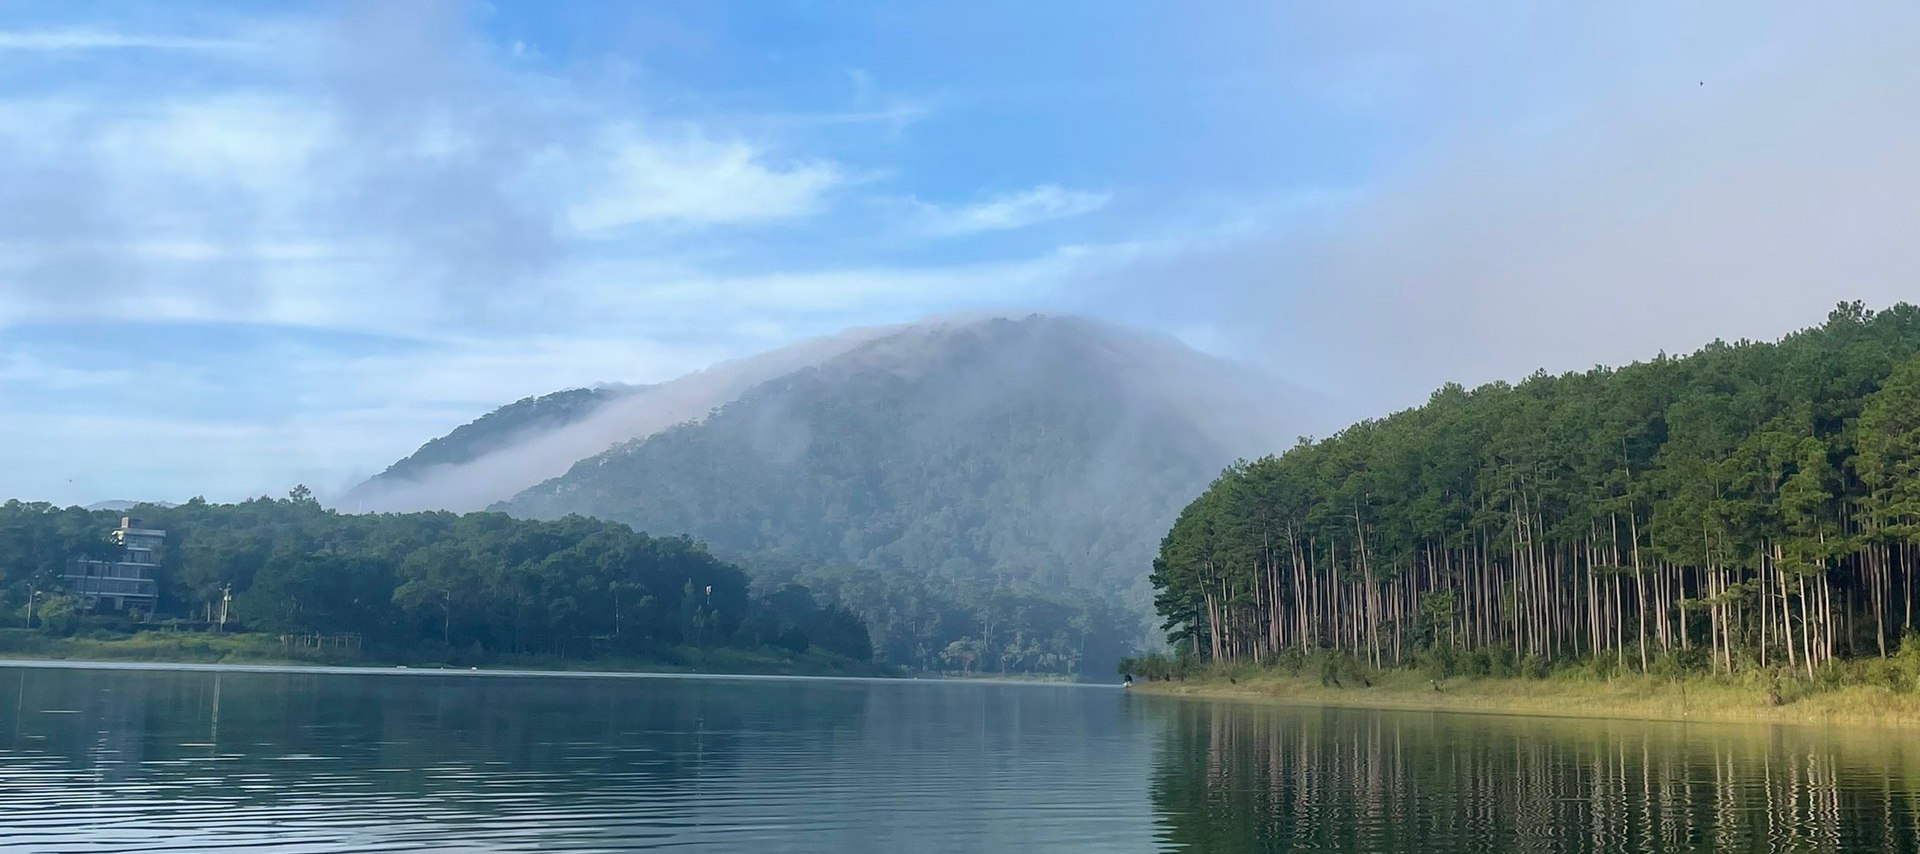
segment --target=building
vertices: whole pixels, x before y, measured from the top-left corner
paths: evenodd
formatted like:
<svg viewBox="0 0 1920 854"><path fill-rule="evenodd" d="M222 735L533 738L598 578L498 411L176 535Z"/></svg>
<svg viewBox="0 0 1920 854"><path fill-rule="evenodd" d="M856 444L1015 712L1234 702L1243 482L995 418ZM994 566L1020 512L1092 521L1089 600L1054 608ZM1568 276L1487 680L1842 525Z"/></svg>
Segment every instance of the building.
<svg viewBox="0 0 1920 854"><path fill-rule="evenodd" d="M151 614L156 603L158 591L155 576L158 566L157 552L164 541L166 531L143 528L139 518L122 517L121 525L110 534L111 540L123 550L119 559L110 561L80 557L71 561L64 579L68 590L80 598L87 609L108 608L114 610L136 609Z"/></svg>

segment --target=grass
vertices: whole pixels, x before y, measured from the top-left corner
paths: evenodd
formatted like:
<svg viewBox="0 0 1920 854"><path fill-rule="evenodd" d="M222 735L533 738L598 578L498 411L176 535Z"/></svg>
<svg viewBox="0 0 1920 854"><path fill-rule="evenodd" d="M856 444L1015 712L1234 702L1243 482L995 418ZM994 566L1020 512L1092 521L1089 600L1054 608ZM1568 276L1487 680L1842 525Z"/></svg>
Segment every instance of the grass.
<svg viewBox="0 0 1920 854"><path fill-rule="evenodd" d="M23 629L0 630L0 658L25 658L63 660L133 661L202 663L304 663L282 654L277 638L236 634L226 635L185 632L142 632L129 635L56 637Z"/></svg>
<svg viewBox="0 0 1920 854"><path fill-rule="evenodd" d="M439 666L448 662L425 658L388 659L334 655L287 656L277 637L265 635L151 631L122 634L102 632L89 636L56 637L24 629L0 629L0 659L191 663L306 664L380 666ZM483 666L533 670L665 672L790 675L887 676L893 673L881 665L853 660L815 650L792 654L786 650L676 647L650 658L611 657L589 659L534 655L494 655L477 662Z"/></svg>
<svg viewBox="0 0 1920 854"><path fill-rule="evenodd" d="M1572 673L1537 677L1456 677L1434 682L1417 670L1388 670L1367 675L1370 687L1348 678L1341 686L1325 685L1316 677L1245 668L1231 672L1221 671L1182 680L1140 682L1133 690L1156 694L1258 700L1293 704L1566 717L1688 721L1826 724L1920 728L1920 694L1867 684L1817 685L1808 682L1764 683L1756 678L1692 676L1668 677L1631 674L1604 679Z"/></svg>

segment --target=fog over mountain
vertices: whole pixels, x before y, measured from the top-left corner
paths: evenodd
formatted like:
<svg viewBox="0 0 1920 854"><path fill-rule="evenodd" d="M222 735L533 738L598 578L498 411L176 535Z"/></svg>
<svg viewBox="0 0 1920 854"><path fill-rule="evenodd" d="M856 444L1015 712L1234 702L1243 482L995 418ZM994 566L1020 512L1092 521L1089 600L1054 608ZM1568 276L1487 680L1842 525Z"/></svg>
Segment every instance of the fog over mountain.
<svg viewBox="0 0 1920 854"><path fill-rule="evenodd" d="M1180 506L1234 458L1286 446L1301 420L1285 388L1165 337L1082 319L1038 316L953 320L856 331L725 364L658 386L564 392L512 404L427 445L341 500L346 510L471 509L489 504L513 514L549 518L574 513L616 520L656 534L687 533L728 554L847 564L955 577L1132 593L1161 534Z"/></svg>
<svg viewBox="0 0 1920 854"><path fill-rule="evenodd" d="M473 511L509 497L528 487L565 472L573 463L627 440L646 436L677 423L704 418L711 410L761 382L838 355L866 341L899 329L884 326L849 330L834 336L813 339L750 357L720 363L662 384L565 390L508 404L427 444L378 475L348 491L336 502L340 509L356 512L401 512L421 510Z"/></svg>

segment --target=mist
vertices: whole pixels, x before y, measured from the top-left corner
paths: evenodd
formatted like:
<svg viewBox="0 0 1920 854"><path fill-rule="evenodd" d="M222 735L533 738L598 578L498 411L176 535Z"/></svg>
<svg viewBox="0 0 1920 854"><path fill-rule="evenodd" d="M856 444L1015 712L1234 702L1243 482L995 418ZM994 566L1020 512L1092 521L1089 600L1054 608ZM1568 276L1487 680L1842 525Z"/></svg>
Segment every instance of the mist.
<svg viewBox="0 0 1920 854"><path fill-rule="evenodd" d="M1162 89L1081 77L1085 63L985 64L967 43L854 69L837 57L804 73L743 60L764 53L716 17L682 23L730 46L663 46L671 14L612 16L633 32L570 55L487 4L347 4L308 15L219 14L194 22L95 20L104 47L75 47L16 23L0 98L0 382L16 490L66 501L207 494L223 498L353 482L455 420L516 397L603 380L650 381L833 330L985 308L1081 315L1159 332L1251 366L1289 418L1247 417L1248 455L1423 401L1432 389L1686 352L1717 338L1771 338L1819 321L1835 302L1913 299L1920 170L1910 152L1920 78L1906 54L1920 20L1915 9L1711 6L1477 15L1410 9L1218 9L1174 16L1163 30L1103 34L1055 21L1101 57L1157 56ZM704 414L753 382L717 369L616 400L591 419L413 484L340 494L344 507L483 507L613 445ZM158 444L148 459L105 461L85 446L134 434ZM731 73L747 71L761 97L735 101ZM1192 408L1231 413L1259 407L1194 401Z"/></svg>
<svg viewBox="0 0 1920 854"><path fill-rule="evenodd" d="M501 448L465 464L432 466L419 476L407 478L376 477L349 490L332 503L349 512L402 512L423 510L476 511L564 473L576 463L626 441L640 439L678 424L698 421L745 390L780 375L834 358L861 344L895 331L898 327L864 327L812 339L753 356L726 361L661 384L636 388L602 404L589 416L560 428L515 436Z"/></svg>
<svg viewBox="0 0 1920 854"><path fill-rule="evenodd" d="M1619 64L1595 82L1570 82L1555 57L1542 55L1503 78L1465 76L1489 91L1525 90L1550 99L1508 122L1465 122L1427 141L1422 153L1379 178L1248 235L1207 241L1074 282L1072 302L1122 317L1205 330L1231 351L1334 398L1341 421L1374 416L1417 403L1446 381L1474 384L1692 351L1714 339L1770 339L1822 321L1836 302L1859 299L1875 307L1920 296L1920 247L1911 234L1920 217L1920 164L1911 143L1920 127L1920 68L1909 55L1916 13L1881 9L1874 14L1805 10L1775 18L1764 52L1713 52L1686 38L1730 23L1703 11L1694 30L1662 36L1681 43L1656 65L1642 65L1650 22L1625 34L1603 28L1572 49L1590 60L1617 47Z"/></svg>
<svg viewBox="0 0 1920 854"><path fill-rule="evenodd" d="M632 389L604 403L583 419L557 428L529 430L467 464L433 466L416 475L375 477L329 502L346 512L469 511L487 508L563 475L577 465L596 465L595 456L683 423L697 422L763 384L809 369L820 371L812 381L831 384L880 371L914 382L920 373L935 369L951 338L999 318L1025 324L1022 334L993 336L998 348L966 375L943 379L939 423L963 426L1002 409L1006 398L1073 397L1077 390L1033 388L1043 377L1060 378L1062 353L1081 363L1072 370L1097 386L1123 376L1124 414L1093 455L1069 477L1050 478L1044 505L1057 509L1060 522L1087 532L1088 542L1140 533L1107 531L1101 522L1115 497L1138 493L1141 462L1162 435L1190 437L1179 459L1205 461L1199 469L1162 472L1176 480L1158 489L1166 520L1215 473L1211 467L1284 449L1319 422L1324 408L1313 394L1254 369L1196 351L1170 336L1089 319L1005 312L941 316L898 326L859 328L713 366L666 383ZM802 456L810 439L805 414L787 410L781 390L756 397L754 452L788 464Z"/></svg>

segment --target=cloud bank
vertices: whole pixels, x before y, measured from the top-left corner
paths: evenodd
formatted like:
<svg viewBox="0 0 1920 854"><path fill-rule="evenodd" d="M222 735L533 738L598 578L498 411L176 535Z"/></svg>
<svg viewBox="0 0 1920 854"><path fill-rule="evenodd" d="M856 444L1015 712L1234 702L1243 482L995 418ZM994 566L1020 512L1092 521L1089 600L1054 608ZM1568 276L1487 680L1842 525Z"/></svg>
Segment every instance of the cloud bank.
<svg viewBox="0 0 1920 854"><path fill-rule="evenodd" d="M1582 99L1541 104L1505 122L1475 123L1436 136L1419 156L1358 192L1295 213L1250 234L1204 242L1076 283L1088 306L1116 305L1124 315L1189 324L1344 401L1335 423L1421 402L1441 383L1517 379L1536 369L1575 370L1691 350L1715 338L1772 338L1821 321L1837 301L1859 299L1875 305L1920 299L1920 245L1911 234L1920 217L1920 163L1910 144L1920 129L1920 68L1910 58L1910 38L1920 27L1911 10L1869 15L1798 7L1731 59L1680 51L1703 65L1625 66L1589 87ZM1635 57L1623 43L1644 31L1601 28L1589 50ZM1536 71L1547 83L1566 82L1545 65Z"/></svg>
<svg viewBox="0 0 1920 854"><path fill-rule="evenodd" d="M0 493L76 501L281 493L295 481L340 488L507 400L602 382L648 383L839 330L965 310L1078 312L1170 332L1210 352L1243 357L1326 396L1303 421L1316 432L1422 400L1432 387L1626 361L1723 337L1771 337L1818 320L1836 300L1911 300L1920 181L1910 149L1920 84L1907 48L1920 34L1915 10L1767 5L1515 10L1495 7L1183 7L1123 21L1064 4L1004 10L1015 26L984 26L976 9L919 8L878 19L861 7L559 8L450 2L337 4L274 14L244 5L149 16L135 8L26 3L0 8L0 473ZM151 454L104 456L100 445L137 442Z"/></svg>

